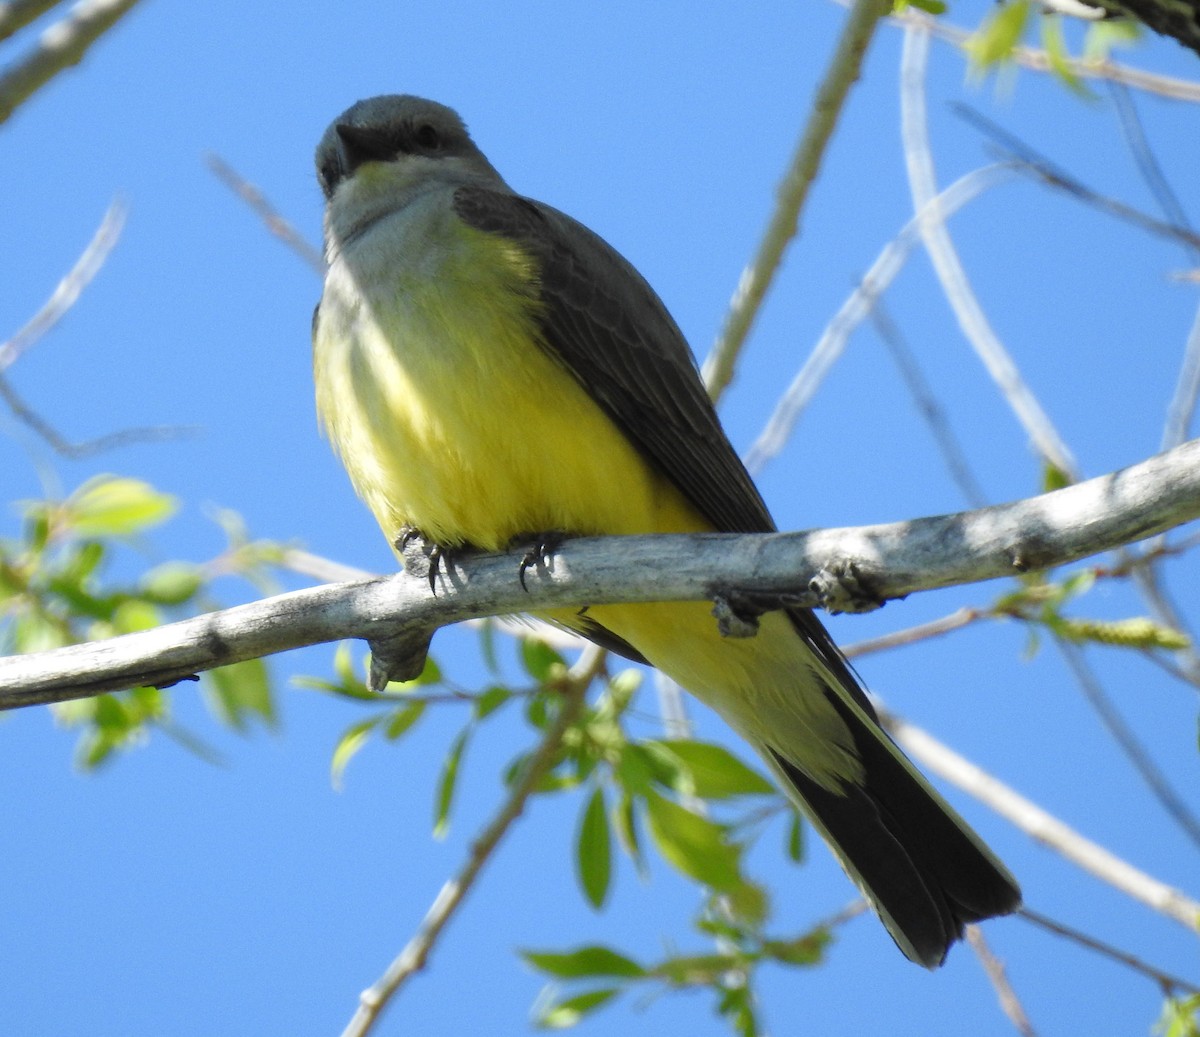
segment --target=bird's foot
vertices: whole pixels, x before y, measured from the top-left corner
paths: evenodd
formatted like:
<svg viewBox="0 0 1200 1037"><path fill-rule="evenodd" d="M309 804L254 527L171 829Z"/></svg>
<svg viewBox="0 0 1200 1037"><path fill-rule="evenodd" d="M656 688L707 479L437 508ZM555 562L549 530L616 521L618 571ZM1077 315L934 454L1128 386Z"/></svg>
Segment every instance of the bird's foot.
<svg viewBox="0 0 1200 1037"><path fill-rule="evenodd" d="M794 595L740 590L729 588L714 595L712 613L717 620L719 631L723 637L746 638L755 636L759 630L759 618L768 612L793 607L796 603Z"/></svg>
<svg viewBox="0 0 1200 1037"><path fill-rule="evenodd" d="M427 566L427 579L431 592L436 593L436 581L442 570L444 562L447 573L455 558L469 552L470 548L463 546L448 546L433 541L415 527L404 526L394 539L393 544L404 560L406 570L412 571L417 570L419 565ZM411 565L418 559L422 560L417 566Z"/></svg>
<svg viewBox="0 0 1200 1037"><path fill-rule="evenodd" d="M527 590L525 575L530 568L546 566L554 552L566 538L566 534L559 531L548 531L532 534L515 537L513 543L515 545L532 541L528 546L520 562L518 575L522 589Z"/></svg>

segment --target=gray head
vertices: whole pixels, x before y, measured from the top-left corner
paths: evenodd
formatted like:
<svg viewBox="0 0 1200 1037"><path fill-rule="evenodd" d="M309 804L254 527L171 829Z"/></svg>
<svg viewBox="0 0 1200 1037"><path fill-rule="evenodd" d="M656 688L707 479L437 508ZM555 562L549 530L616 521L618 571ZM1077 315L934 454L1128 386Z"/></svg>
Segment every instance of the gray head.
<svg viewBox="0 0 1200 1037"><path fill-rule="evenodd" d="M498 178L495 172L471 139L461 118L450 108L432 101L410 95L384 95L359 101L335 119L325 132L316 151L317 176L326 199L331 199L338 185L353 176L363 164L398 162L410 157L435 161L458 160L450 164L463 169Z"/></svg>

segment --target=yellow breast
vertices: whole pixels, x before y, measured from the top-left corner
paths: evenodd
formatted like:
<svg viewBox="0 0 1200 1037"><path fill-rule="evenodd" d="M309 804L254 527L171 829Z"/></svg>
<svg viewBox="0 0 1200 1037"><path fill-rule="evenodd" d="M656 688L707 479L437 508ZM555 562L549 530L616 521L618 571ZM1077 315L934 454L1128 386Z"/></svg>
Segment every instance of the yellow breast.
<svg viewBox="0 0 1200 1037"><path fill-rule="evenodd" d="M651 468L565 369L536 344L536 298L533 263L512 244L457 223L422 230L419 221L436 215L404 215L409 226L383 227L341 256L329 272L314 339L314 361L319 415L354 484L389 537L410 525L443 545L469 544L498 551L519 535L549 531L591 534L708 529L675 489Z"/></svg>

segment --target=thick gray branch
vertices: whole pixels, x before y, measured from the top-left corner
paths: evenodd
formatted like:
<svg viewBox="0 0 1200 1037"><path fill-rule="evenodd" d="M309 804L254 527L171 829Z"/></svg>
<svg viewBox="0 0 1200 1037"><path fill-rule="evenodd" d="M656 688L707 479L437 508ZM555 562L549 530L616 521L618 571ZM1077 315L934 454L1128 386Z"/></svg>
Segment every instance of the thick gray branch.
<svg viewBox="0 0 1200 1037"><path fill-rule="evenodd" d="M408 572L297 591L144 632L49 652L0 659L0 709L67 700L143 684L167 685L214 666L348 637L368 639L381 668L376 678L400 679L418 672L430 637L438 627L472 617L603 603L736 598L740 595L785 595L788 603L840 611L863 610L916 591L970 583L1061 565L1148 537L1200 517L1200 439L1126 469L1045 495L970 512L867 527L762 535L652 536L571 540L526 575L527 592L517 579L520 553L459 557L437 577L437 595L430 594L423 555L407 556Z"/></svg>

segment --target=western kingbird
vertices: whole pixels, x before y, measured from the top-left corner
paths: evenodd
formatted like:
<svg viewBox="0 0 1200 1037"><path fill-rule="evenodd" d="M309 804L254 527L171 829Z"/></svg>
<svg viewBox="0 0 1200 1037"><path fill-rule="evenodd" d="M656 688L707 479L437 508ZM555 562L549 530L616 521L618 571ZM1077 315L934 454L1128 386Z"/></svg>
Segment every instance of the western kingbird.
<svg viewBox="0 0 1200 1037"><path fill-rule="evenodd" d="M499 551L532 534L604 535L710 531L767 532L776 528L754 484L722 430L682 333L645 279L600 237L561 212L515 193L481 153L454 110L414 96L381 96L354 104L327 128L315 156L325 200L326 279L313 327L316 394L319 416L354 485L390 539L412 529L442 547ZM810 610L768 612L755 638L722 639L706 603L674 602L547 612L549 619L639 661L648 661L719 712L759 753L786 792L824 837L907 957L927 967L938 967L965 924L1015 910L1021 897L1014 879L882 731L870 702L834 643Z"/></svg>

